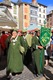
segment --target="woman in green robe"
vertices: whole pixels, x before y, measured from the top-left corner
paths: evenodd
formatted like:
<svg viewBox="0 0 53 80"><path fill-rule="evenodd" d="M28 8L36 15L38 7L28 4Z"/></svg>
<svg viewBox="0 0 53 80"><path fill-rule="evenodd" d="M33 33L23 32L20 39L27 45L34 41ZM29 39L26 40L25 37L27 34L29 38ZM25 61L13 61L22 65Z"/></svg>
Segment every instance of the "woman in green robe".
<svg viewBox="0 0 53 80"><path fill-rule="evenodd" d="M12 37L11 37L8 51L7 58L7 72L14 73L21 73L23 70L23 65L22 54L24 51L22 53L21 49L23 49L19 47L21 47L20 41L20 37L18 36L16 31L13 31L12 33Z"/></svg>
<svg viewBox="0 0 53 80"><path fill-rule="evenodd" d="M33 52L32 54L34 63L36 75L37 74L39 75L43 73L44 65L44 50L40 43L38 35L39 36L40 36L40 32L39 34L37 30L36 35L37 36L33 36L32 40L32 44Z"/></svg>

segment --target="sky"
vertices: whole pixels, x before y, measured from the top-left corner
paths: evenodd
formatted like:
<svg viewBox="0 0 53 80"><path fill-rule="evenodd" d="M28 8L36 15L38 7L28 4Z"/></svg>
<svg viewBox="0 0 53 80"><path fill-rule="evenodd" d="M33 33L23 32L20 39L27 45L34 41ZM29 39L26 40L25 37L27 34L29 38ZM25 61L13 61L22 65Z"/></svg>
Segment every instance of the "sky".
<svg viewBox="0 0 53 80"><path fill-rule="evenodd" d="M0 0L1 3L3 0Z"/></svg>
<svg viewBox="0 0 53 80"><path fill-rule="evenodd" d="M53 0L38 0L36 1L47 6L47 13L49 13L52 9L53 11ZM31 3L33 1L31 0L22 0L20 1L27 2ZM11 1L17 2L19 0L13 0Z"/></svg>
<svg viewBox="0 0 53 80"><path fill-rule="evenodd" d="M53 0L38 0L36 1L47 6L47 13L51 10L53 10ZM33 1L31 0L22 0L20 1L31 3ZM18 0L10 0L16 3ZM0 0L1 3L3 0Z"/></svg>

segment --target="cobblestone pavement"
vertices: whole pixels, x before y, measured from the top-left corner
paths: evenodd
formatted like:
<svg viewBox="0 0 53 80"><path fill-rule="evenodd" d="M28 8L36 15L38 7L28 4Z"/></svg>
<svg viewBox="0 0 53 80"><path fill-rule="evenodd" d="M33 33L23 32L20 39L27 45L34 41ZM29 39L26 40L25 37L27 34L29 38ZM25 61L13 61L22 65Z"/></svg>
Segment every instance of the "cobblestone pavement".
<svg viewBox="0 0 53 80"><path fill-rule="evenodd" d="M49 66L45 67L44 70L44 76L40 77L34 77L34 74L25 66L24 65L24 69L22 73L22 74L15 76L14 76L9 80L53 80L53 60L50 60ZM6 64L4 56L1 62L0 60L0 80L7 80L6 77Z"/></svg>
<svg viewBox="0 0 53 80"><path fill-rule="evenodd" d="M45 73L46 80L53 80L53 57L49 62L49 66L45 67L44 73Z"/></svg>

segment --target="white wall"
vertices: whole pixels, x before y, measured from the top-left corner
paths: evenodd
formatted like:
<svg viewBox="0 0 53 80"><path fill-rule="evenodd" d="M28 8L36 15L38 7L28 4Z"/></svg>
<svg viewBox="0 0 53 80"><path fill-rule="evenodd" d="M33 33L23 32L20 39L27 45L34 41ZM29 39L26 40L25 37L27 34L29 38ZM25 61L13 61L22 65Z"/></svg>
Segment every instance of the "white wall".
<svg viewBox="0 0 53 80"><path fill-rule="evenodd" d="M38 4L38 25L44 25L44 21L46 18L46 7L45 7L41 5L41 6ZM41 23L39 23L39 20L41 20ZM39 9L41 9L41 13L39 10ZM39 15L39 14L41 14L41 18ZM45 10L45 13L42 11ZM45 18L42 16L45 15Z"/></svg>

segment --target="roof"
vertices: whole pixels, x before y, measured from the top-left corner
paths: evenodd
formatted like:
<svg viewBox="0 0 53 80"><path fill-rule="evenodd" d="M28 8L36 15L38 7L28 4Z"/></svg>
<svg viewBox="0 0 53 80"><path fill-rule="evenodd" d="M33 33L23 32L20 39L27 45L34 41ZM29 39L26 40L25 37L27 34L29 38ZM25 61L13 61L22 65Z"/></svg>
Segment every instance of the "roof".
<svg viewBox="0 0 53 80"><path fill-rule="evenodd" d="M16 5L19 4L17 5L22 4L27 4L34 7L38 7L38 6L31 3L23 2L17 2L17 3L10 1L14 4ZM37 4L41 5L45 7L48 7L45 5L37 2Z"/></svg>
<svg viewBox="0 0 53 80"><path fill-rule="evenodd" d="M32 6L38 8L38 5L35 5L31 3L30 6Z"/></svg>
<svg viewBox="0 0 53 80"><path fill-rule="evenodd" d="M52 10L46 15L48 16L52 14L53 14L53 10Z"/></svg>
<svg viewBox="0 0 53 80"><path fill-rule="evenodd" d="M43 6L46 7L48 7L46 5L39 3L38 4Z"/></svg>
<svg viewBox="0 0 53 80"><path fill-rule="evenodd" d="M34 7L39 8L37 6L32 4L32 3L23 2L19 2L15 3L11 1L13 4L18 5L23 4L27 4Z"/></svg>
<svg viewBox="0 0 53 80"><path fill-rule="evenodd" d="M10 2L16 5L18 4L12 1Z"/></svg>

